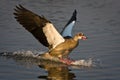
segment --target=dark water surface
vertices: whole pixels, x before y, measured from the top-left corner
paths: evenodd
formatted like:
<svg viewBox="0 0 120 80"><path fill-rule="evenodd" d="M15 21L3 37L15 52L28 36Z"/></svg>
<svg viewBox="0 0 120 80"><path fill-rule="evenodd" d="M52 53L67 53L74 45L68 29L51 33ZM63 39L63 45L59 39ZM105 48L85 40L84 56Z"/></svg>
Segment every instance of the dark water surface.
<svg viewBox="0 0 120 80"><path fill-rule="evenodd" d="M83 32L88 38L88 40L84 41L80 41L80 45L72 52L70 56L74 59L87 59L91 57L92 58L101 62L99 66L90 67L74 68L63 66L57 66L57 67L52 65L44 66L37 65L33 62L23 64L25 62L20 60L22 59L15 58L15 59L7 57L0 57L0 80L49 80L49 78L55 79L58 80L108 80L120 80L120 26L120 1L118 0L61 0L8 0L0 0L0 52L9 52L22 51L20 50L27 51L36 51L40 52L42 51L46 51L47 49L43 46L29 33L16 22L13 15L14 10L13 9L17 4L21 4L27 8L40 15L44 15L47 19L51 20L58 30L61 31L64 26L67 22L71 16L75 8L78 12L77 18L77 22L74 28L73 33L74 34L78 32Z"/></svg>

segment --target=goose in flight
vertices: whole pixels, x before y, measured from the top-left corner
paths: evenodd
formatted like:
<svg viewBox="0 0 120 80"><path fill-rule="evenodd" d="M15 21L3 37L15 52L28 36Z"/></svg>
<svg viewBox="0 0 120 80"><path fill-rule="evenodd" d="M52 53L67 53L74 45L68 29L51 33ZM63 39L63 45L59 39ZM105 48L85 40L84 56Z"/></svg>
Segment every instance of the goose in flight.
<svg viewBox="0 0 120 80"><path fill-rule="evenodd" d="M74 11L72 16L68 22L63 29L61 33L61 34L58 32L54 26L51 21L47 20L44 16L40 16L27 9L20 5L18 6L16 6L14 14L15 15L15 19L28 31L35 37L38 41L49 49L48 52L45 53L41 55L41 56L53 58L58 58L62 61L66 63L64 59L67 59L69 54L74 48L78 46L79 40L79 39L86 40L86 36L84 36L84 34L80 32L81 33L77 33L73 38L72 35L72 29L76 21L76 14L77 14L76 10Z"/></svg>

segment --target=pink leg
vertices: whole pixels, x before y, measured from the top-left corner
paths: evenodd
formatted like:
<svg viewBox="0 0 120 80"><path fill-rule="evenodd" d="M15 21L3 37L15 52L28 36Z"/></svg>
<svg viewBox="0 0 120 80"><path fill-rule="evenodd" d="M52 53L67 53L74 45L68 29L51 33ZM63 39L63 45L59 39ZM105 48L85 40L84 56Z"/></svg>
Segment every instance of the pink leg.
<svg viewBox="0 0 120 80"><path fill-rule="evenodd" d="M72 60L69 58L60 58L60 61L68 65L71 65L72 62L74 62L74 60Z"/></svg>

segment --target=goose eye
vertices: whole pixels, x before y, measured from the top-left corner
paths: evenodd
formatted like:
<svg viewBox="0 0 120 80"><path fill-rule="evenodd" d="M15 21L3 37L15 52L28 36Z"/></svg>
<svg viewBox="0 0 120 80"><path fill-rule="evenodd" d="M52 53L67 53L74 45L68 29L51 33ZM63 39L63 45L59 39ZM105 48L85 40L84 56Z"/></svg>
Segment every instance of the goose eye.
<svg viewBox="0 0 120 80"><path fill-rule="evenodd" d="M79 33L79 36L83 36L84 34L83 33Z"/></svg>
<svg viewBox="0 0 120 80"><path fill-rule="evenodd" d="M81 36L81 33L78 35Z"/></svg>

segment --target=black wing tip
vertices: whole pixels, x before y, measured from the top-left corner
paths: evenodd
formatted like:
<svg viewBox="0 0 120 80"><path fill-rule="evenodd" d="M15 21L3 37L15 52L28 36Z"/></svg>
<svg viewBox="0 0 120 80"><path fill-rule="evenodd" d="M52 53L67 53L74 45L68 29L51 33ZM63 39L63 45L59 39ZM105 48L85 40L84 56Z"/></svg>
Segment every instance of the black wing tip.
<svg viewBox="0 0 120 80"><path fill-rule="evenodd" d="M17 12L21 10L27 10L20 4L19 4L15 6L14 10Z"/></svg>
<svg viewBox="0 0 120 80"><path fill-rule="evenodd" d="M21 4L17 4L19 5L16 5L16 8L24 8Z"/></svg>
<svg viewBox="0 0 120 80"><path fill-rule="evenodd" d="M22 9L25 8L20 4L18 5L16 5L14 9L15 12L17 12ZM14 13L13 12L13 14L14 14Z"/></svg>
<svg viewBox="0 0 120 80"><path fill-rule="evenodd" d="M76 21L77 19L76 15L77 17L77 10L75 9L69 21L68 20L68 24L72 22L72 21Z"/></svg>
<svg viewBox="0 0 120 80"><path fill-rule="evenodd" d="M71 18L71 19L76 21L77 17L76 19L77 14L77 10L75 9Z"/></svg>
<svg viewBox="0 0 120 80"><path fill-rule="evenodd" d="M77 19L76 15L77 17L77 10L75 9L70 19L66 25L65 26L65 27L73 21L76 21Z"/></svg>
<svg viewBox="0 0 120 80"><path fill-rule="evenodd" d="M15 6L13 14L15 15L15 18L17 18L19 14L23 11L24 11L28 10L25 8L20 4L19 4Z"/></svg>
<svg viewBox="0 0 120 80"><path fill-rule="evenodd" d="M73 13L73 14L77 14L77 10L75 9Z"/></svg>

